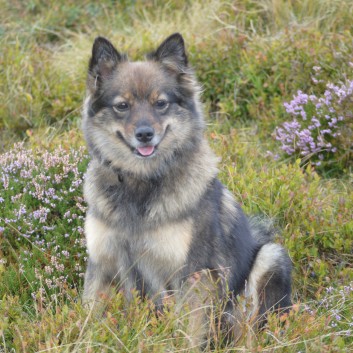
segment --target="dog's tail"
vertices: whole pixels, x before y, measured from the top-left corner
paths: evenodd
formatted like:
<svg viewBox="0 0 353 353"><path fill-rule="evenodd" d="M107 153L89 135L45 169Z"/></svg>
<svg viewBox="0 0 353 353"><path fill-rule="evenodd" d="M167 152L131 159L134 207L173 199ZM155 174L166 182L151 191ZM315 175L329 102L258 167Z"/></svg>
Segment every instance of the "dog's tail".
<svg viewBox="0 0 353 353"><path fill-rule="evenodd" d="M292 266L290 258L286 250L280 245L273 242L274 237L277 232L271 220L265 217L257 216L249 218L251 234L255 238L259 245L259 250L256 255L251 271L248 278L245 295L252 298L252 308L251 313L258 321L259 327L263 325L266 321L266 312L274 310L279 312L287 312L291 306L291 272Z"/></svg>

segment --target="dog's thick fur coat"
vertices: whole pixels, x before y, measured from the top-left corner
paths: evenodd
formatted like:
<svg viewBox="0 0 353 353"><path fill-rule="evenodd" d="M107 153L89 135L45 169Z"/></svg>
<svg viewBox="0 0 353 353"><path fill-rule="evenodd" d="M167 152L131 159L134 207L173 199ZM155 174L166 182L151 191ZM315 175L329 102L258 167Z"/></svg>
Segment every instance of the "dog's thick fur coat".
<svg viewBox="0 0 353 353"><path fill-rule="evenodd" d="M147 55L146 61L130 62L125 55L120 54L109 41L101 37L95 40L89 65L87 92L83 115L83 130L92 159L88 170L84 188L85 197L89 206L85 227L89 259L84 288L84 301L96 301L115 282L128 296L135 287L141 294L154 299L157 306L162 304L165 293L180 290L184 281L195 273L210 270L214 278L220 277L235 298L239 293L252 297L253 309L260 316L270 309L278 309L290 306L291 278L291 264L286 251L279 245L272 242L271 230L253 218L248 219L230 193L217 178L217 158L211 150L204 136L204 121L199 99L199 89L193 73L188 64L183 39L179 33L168 37L154 52Z"/></svg>

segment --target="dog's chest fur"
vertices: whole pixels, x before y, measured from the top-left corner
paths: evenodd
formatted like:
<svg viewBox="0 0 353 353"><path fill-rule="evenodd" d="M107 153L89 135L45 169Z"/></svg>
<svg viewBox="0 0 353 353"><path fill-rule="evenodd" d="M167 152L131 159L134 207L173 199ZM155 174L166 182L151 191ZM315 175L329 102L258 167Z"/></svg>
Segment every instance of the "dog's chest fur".
<svg viewBox="0 0 353 353"><path fill-rule="evenodd" d="M155 229L151 229L141 234L131 234L121 229L112 227L92 215L88 215L86 221L86 231L87 247L91 258L94 262L101 263L106 263L110 266L116 266L115 270L119 278L128 278L128 272L136 268L151 292L156 293L164 289L165 284L170 282L183 267L186 261L192 237L192 221L187 219L181 222L164 224ZM131 283L127 287L133 287L135 283Z"/></svg>
<svg viewBox="0 0 353 353"><path fill-rule="evenodd" d="M182 270L186 261L192 237L192 222L188 220L172 224L166 224L155 230L145 233L139 241L136 248L141 250L139 252L138 266L143 278L149 283L152 288L162 288L166 283L170 283L172 279L176 278L177 273Z"/></svg>

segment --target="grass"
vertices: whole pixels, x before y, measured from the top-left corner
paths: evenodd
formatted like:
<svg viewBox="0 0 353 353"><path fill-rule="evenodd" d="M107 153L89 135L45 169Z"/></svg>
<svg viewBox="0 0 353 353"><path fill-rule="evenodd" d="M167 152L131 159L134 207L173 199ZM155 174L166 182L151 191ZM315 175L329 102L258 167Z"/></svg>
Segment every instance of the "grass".
<svg viewBox="0 0 353 353"><path fill-rule="evenodd" d="M294 264L293 283L294 309L288 317L280 320L272 316L263 332L255 334L246 328L236 347L222 341L222 336L211 319L210 330L214 346L206 351L281 352L347 352L353 349L353 271L352 266L353 220L352 154L344 165L331 156L331 162L319 169L307 159L304 164L298 157L286 158L275 138L275 128L289 119L283 104L290 101L298 90L319 96L324 93L327 81L338 84L352 78L353 8L348 0L318 1L243 0L236 2L214 0L185 2L136 1L102 1L97 5L85 0L78 5L72 1L61 2L32 0L9 2L1 0L0 54L0 272L0 352L164 352L191 351L185 331L189 311L177 314L173 304L158 318L150 313L150 303L135 296L131 303L126 303L120 292L109 305L105 317L96 317L84 310L80 302L86 259L83 231L85 204L82 198L82 183L88 160L80 130L80 112L85 92L85 74L93 39L99 34L110 38L121 51L128 51L131 58L138 58L172 32L180 30L186 41L190 59L203 86L203 98L208 119L207 135L214 150L221 156L220 177L249 214L267 214L282 232L278 239L288 250ZM314 66L321 67L321 84L313 84ZM348 104L345 110L347 119L353 118ZM345 139L345 146L352 146L349 134Z"/></svg>

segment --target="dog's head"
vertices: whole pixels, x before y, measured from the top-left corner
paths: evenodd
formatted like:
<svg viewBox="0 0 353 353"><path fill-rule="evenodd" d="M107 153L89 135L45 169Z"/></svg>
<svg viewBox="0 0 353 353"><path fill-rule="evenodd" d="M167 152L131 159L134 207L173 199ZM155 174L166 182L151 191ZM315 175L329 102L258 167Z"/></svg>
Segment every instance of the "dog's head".
<svg viewBox="0 0 353 353"><path fill-rule="evenodd" d="M146 61L130 62L125 55L119 53L107 39L99 37L95 40L89 65L87 84L88 95L85 102L83 128L90 152L95 156L121 170L139 176L147 176L159 175L175 161L175 157L189 153L196 148L203 135L203 120L198 101L199 88L196 82L192 71L189 67L182 36L177 33L167 38L156 50L146 56Z"/></svg>

